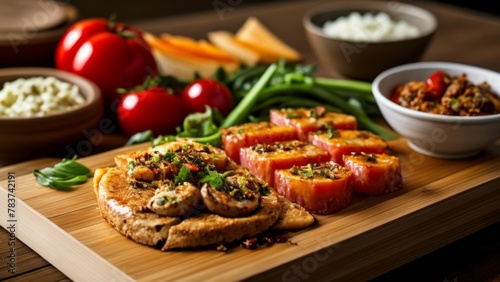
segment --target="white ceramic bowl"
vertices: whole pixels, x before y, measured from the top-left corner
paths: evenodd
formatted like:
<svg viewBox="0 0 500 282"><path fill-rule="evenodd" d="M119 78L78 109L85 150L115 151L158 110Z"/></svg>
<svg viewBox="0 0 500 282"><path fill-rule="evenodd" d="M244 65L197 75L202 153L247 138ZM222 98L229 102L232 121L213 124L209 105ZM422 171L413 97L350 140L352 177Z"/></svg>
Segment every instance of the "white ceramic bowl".
<svg viewBox="0 0 500 282"><path fill-rule="evenodd" d="M389 100L388 97L391 91L397 84L406 83L413 80L418 81L424 80L436 70L442 70L452 75L466 74L469 80L476 84L487 81L496 93L500 93L500 73L474 66L448 62L420 62L395 67L380 73L373 81L372 88L374 96L384 118L391 127L403 137L407 139L410 148L420 153L433 157L453 159L473 156L489 145L500 139L500 114L467 117L461 116L448 116L421 112L403 107Z"/></svg>

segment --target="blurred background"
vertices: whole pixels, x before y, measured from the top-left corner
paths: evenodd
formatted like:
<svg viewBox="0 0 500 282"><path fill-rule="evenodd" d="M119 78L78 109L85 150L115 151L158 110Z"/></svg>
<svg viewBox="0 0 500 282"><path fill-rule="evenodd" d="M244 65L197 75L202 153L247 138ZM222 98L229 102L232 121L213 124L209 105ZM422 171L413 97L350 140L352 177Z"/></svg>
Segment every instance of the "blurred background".
<svg viewBox="0 0 500 282"><path fill-rule="evenodd" d="M66 0L67 3L73 5L78 8L81 17L107 17L112 14L116 14L121 21L136 21L138 20L172 16L189 13L208 11L215 11L218 6L224 8L224 4L229 9L235 9L268 2L275 2L306 1L308 0L200 0L144 0L140 1L126 0ZM471 1L435 0L435 2L441 2L496 15L500 15L499 5L494 1L489 1L479 0ZM419 1L410 1L417 5Z"/></svg>
<svg viewBox="0 0 500 282"><path fill-rule="evenodd" d="M177 0L144 0L140 1L124 0L0 0L0 67L31 65L35 63L42 66L52 66L54 51L59 38L72 22L79 19L90 18L109 18L114 15L118 21L133 25L141 23L151 27L150 23L158 19L167 19L171 17L183 17L189 15L184 21L196 21L196 13L205 13L221 20L221 25L236 24L229 20L231 12L244 12L246 8L262 4L274 4L304 1L308 0ZM428 0L428 2L442 2L450 5L459 6L473 13L485 14L485 21L489 17L500 16L500 10L494 1L478 0L474 1ZM52 1L56 1L62 4L68 4L63 13L57 15L62 17L60 22L53 15L49 22L55 21L53 25L46 29L39 26L33 26L33 22L25 20L30 19L44 20L44 18L33 18L42 5L48 12L55 12L50 10ZM418 0L395 0L417 4L425 2ZM201 37L194 29L190 34L194 39ZM287 16L279 13L278 6L272 5L278 16ZM155 34L154 30L149 29L145 30ZM200 28L200 34L204 34Z"/></svg>

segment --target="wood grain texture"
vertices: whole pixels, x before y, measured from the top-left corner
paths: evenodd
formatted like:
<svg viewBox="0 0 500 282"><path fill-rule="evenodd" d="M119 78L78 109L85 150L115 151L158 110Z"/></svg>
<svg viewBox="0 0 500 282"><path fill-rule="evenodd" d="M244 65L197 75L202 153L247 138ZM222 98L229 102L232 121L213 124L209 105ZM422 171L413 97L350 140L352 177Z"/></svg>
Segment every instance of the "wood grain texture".
<svg viewBox="0 0 500 282"><path fill-rule="evenodd" d="M464 160L442 160L425 157L410 150L403 139L389 143L392 152L400 157L403 165L404 189L392 194L374 197L355 196L349 208L328 216L317 216L318 222L315 226L293 233L292 244L280 244L258 250L234 249L224 253L208 248L192 250L164 252L138 244L122 236L111 227L100 216L90 181L69 192L59 191L39 186L31 173L33 169L53 165L57 159L45 159L0 169L1 185L6 188L5 178L8 171L16 171L16 189L17 237L74 281L87 280L101 281L118 280L155 281L165 277L177 281L207 280L218 281L270 278L296 281L307 276L315 279L369 279L488 225L500 221L500 194L497 189L500 184L500 175L497 168L500 164L499 145L494 145L478 156ZM113 157L117 154L141 148L146 145L135 145L80 159L82 163L94 170L99 167L114 166ZM2 201L6 201L6 190L1 188ZM2 218L2 225L6 223L7 218ZM331 265L339 266L332 270Z"/></svg>

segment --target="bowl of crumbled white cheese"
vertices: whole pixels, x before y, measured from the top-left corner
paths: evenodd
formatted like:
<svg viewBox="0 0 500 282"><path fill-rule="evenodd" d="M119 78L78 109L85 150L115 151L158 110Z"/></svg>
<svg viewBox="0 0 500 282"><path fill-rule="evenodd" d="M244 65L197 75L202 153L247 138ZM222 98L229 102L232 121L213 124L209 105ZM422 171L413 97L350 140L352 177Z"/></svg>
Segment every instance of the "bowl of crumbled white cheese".
<svg viewBox="0 0 500 282"><path fill-rule="evenodd" d="M438 23L434 13L416 5L392 1L341 1L325 4L307 11L303 19L306 34L320 64L333 74L354 79L371 80L384 70L402 64L416 62L422 57L437 29Z"/></svg>
<svg viewBox="0 0 500 282"><path fill-rule="evenodd" d="M63 111L67 111L84 104L87 100L80 92L78 85L61 80L53 76L33 76L35 77L19 78L15 79L17 80L5 82L2 89L0 89L0 117L38 117Z"/></svg>
<svg viewBox="0 0 500 282"><path fill-rule="evenodd" d="M88 140L89 134L97 129L104 116L103 100L99 88L92 82L82 77L71 73L49 68L20 67L0 69L0 165L46 156L63 155L66 146L72 146L82 140Z"/></svg>
<svg viewBox="0 0 500 282"><path fill-rule="evenodd" d="M354 11L347 15L339 17L334 20L327 21L323 25L323 31L326 36L337 39L344 40L364 42L375 42L404 40L418 37L420 35L420 31L417 26L411 24L403 19L399 20L392 19L388 13L382 12L367 12L361 13L358 11Z"/></svg>

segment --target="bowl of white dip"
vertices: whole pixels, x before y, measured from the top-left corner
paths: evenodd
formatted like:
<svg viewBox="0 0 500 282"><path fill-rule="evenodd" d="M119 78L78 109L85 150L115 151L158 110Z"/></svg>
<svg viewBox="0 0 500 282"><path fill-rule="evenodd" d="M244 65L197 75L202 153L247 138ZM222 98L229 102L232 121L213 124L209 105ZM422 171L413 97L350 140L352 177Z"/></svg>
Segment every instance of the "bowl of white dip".
<svg viewBox="0 0 500 282"><path fill-rule="evenodd" d="M317 61L335 76L341 76L352 79L371 80L384 70L399 65L418 61L424 53L437 29L438 23L433 13L421 7L415 5L391 1L341 1L322 5L307 11L303 19L303 23L309 42L317 57Z"/></svg>

